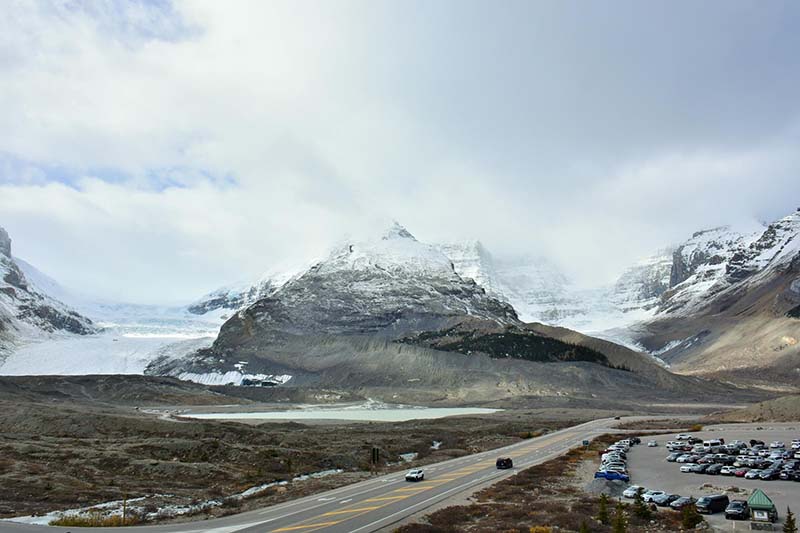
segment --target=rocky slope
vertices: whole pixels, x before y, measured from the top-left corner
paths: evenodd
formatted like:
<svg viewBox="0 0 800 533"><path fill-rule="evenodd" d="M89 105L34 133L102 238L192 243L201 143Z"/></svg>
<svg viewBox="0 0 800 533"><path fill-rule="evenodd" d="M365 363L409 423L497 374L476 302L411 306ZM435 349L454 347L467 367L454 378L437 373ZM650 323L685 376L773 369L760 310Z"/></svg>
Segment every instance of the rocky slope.
<svg viewBox="0 0 800 533"><path fill-rule="evenodd" d="M404 228L394 225L378 239L347 243L270 295L239 311L224 324L214 345L189 359L163 359L150 366L148 373L209 376L238 372L269 376L292 376L287 385L353 390L363 394L392 401L425 402L487 401L519 396L570 396L608 399L625 394L675 398L694 394L729 393L731 389L670 374L649 357L600 340L593 347L587 337L575 336L568 341L557 338L568 333L522 323L510 305L459 272L470 265L453 261L440 248L419 242Z"/></svg>
<svg viewBox="0 0 800 533"><path fill-rule="evenodd" d="M24 342L41 338L47 335L61 332L84 335L96 332L96 328L90 320L67 307L58 301L41 292L31 285L12 255L11 240L5 229L0 228L0 362L7 355L14 345Z"/></svg>
<svg viewBox="0 0 800 533"><path fill-rule="evenodd" d="M800 386L800 321L797 317L800 304L800 212L796 212L754 232L738 233L724 227L698 233L677 249L671 272L671 286L663 295L655 318L638 326L636 334L639 342L684 372L780 388Z"/></svg>

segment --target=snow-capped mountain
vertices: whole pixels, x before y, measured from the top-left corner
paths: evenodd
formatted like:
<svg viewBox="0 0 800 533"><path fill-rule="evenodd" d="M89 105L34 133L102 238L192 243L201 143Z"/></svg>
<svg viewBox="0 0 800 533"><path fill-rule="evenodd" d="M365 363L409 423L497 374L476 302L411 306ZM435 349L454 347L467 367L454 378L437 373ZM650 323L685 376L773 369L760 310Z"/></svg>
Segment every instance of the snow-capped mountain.
<svg viewBox="0 0 800 533"><path fill-rule="evenodd" d="M638 342L685 372L716 376L732 380L752 382L763 381L773 387L783 384L800 384L800 364L796 361L800 353L800 298L800 210L766 226L757 226L738 231L725 227L698 232L676 249L671 270L670 288L662 295L658 311L652 319L637 326L635 333Z"/></svg>
<svg viewBox="0 0 800 533"><path fill-rule="evenodd" d="M11 240L5 229L0 228L0 358L4 359L15 345L59 333L86 335L98 331L92 321L36 288L30 283L12 255Z"/></svg>

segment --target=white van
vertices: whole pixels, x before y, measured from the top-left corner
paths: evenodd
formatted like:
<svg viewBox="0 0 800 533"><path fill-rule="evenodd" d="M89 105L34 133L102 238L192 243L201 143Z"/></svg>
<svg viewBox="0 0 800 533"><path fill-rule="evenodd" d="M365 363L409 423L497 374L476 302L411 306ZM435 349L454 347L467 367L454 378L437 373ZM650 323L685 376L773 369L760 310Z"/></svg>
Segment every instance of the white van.
<svg viewBox="0 0 800 533"><path fill-rule="evenodd" d="M718 453L722 445L723 445L721 441L717 439L710 440L705 440L702 444L704 451L711 453Z"/></svg>

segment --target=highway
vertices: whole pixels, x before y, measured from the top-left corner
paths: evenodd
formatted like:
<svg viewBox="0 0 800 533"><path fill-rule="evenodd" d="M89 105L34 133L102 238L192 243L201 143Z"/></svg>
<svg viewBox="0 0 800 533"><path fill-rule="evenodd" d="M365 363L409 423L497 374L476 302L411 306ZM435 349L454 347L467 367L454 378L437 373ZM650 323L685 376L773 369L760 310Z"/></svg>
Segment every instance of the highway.
<svg viewBox="0 0 800 533"><path fill-rule="evenodd" d="M470 493L478 487L514 474L519 470L544 462L580 445L582 440L590 439L613 430L614 421L610 419L598 419L506 447L424 466L425 480L420 482L405 482L403 472L397 472L333 490L269 507L216 519L197 522L125 528L125 531L138 531L142 533L270 533L322 531L328 533L368 533L387 528L419 512L457 496ZM73 532L81 528L36 526L2 521L0 525L0 532ZM498 456L508 456L514 459L514 468L509 470L496 470L495 461ZM95 532L112 531L119 532L119 528L90 528Z"/></svg>

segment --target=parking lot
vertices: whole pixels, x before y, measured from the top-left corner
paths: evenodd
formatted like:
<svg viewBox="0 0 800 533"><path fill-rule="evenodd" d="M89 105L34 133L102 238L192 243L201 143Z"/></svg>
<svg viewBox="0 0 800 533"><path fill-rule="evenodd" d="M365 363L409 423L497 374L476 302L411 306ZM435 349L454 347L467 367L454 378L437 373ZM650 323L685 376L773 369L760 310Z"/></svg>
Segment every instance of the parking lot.
<svg viewBox="0 0 800 533"><path fill-rule="evenodd" d="M627 455L630 483L683 496L699 497L715 494L727 494L730 500L746 500L753 489L760 488L774 501L779 513L778 524L782 524L788 505L796 513L800 512L800 482L795 481L751 479L729 476L680 472L681 464L664 460L670 453L665 446L667 442L676 440L674 432L666 435L644 437L641 444L631 448ZM704 440L723 438L727 444L739 439L748 443L753 439L765 442L767 446L774 441L783 441L788 450L793 439L800 438L800 423L794 424L766 424L762 427L756 424L736 424L720 426L710 426L691 435ZM716 528L724 531L749 529L749 522L725 520L723 512L712 515L705 515L706 520ZM648 440L655 440L660 444L656 447L647 447Z"/></svg>

